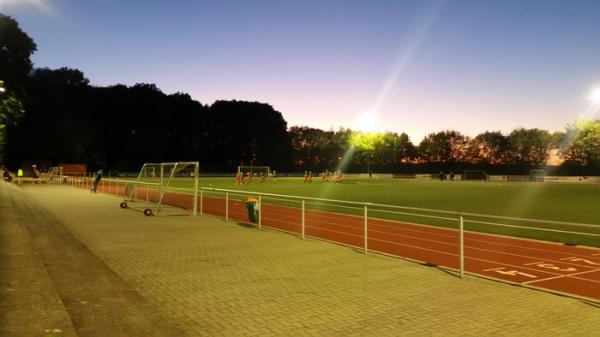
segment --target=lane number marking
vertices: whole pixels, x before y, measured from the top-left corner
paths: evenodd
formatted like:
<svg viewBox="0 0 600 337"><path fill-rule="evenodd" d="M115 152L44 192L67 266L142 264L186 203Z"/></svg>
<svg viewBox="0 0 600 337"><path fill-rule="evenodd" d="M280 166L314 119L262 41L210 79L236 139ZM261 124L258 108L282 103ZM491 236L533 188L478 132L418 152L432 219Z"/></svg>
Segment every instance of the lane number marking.
<svg viewBox="0 0 600 337"><path fill-rule="evenodd" d="M565 258L561 258L560 260L576 262L583 262L592 265L596 266L600 266L600 263L598 263L585 259L577 257L569 257Z"/></svg>
<svg viewBox="0 0 600 337"><path fill-rule="evenodd" d="M530 278L537 278L537 276L530 274L529 274L515 270L505 270L504 271L505 267L501 267L497 268L487 269L483 271L493 271L500 274L512 276L524 276Z"/></svg>
<svg viewBox="0 0 600 337"><path fill-rule="evenodd" d="M576 268L570 267L566 268L562 268L553 264L549 263L541 262L535 262L531 263L524 264L526 265L533 265L538 267L557 271L568 272L576 272L577 270Z"/></svg>

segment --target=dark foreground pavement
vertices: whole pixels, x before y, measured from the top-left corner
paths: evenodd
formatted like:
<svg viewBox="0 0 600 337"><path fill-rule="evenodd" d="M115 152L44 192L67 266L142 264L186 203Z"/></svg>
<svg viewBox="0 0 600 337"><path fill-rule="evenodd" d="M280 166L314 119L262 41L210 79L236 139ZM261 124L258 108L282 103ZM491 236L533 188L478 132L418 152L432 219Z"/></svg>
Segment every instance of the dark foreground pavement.
<svg viewBox="0 0 600 337"><path fill-rule="evenodd" d="M62 186L31 185L21 188L0 182L0 337L24 337L43 336L46 329L60 329L64 336L433 336L599 336L600 308L578 300L468 276L462 280L441 270L375 254L364 255L349 248L325 242L305 240L279 232L250 228L212 217L146 217L134 211L119 209L118 198Z"/></svg>
<svg viewBox="0 0 600 337"><path fill-rule="evenodd" d="M14 185L0 183L0 240L0 292L2 300L0 307L0 336L124 336L184 336L183 332L159 314L157 309L151 305L76 238L49 212L30 198L19 188Z"/></svg>

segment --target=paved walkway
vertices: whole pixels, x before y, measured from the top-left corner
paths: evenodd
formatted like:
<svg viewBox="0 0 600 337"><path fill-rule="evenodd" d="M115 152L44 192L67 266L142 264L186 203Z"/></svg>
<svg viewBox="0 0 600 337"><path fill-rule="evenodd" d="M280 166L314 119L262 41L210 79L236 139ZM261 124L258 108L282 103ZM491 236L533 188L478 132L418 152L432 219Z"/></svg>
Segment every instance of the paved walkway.
<svg viewBox="0 0 600 337"><path fill-rule="evenodd" d="M329 243L302 239L279 232L250 228L211 217L145 217L140 213L118 208L118 198L60 186L26 186L22 189L0 183L0 269L1 318L0 336L42 336L43 329L60 328L66 336L107 336L106 326L113 327L111 336L396 336L401 335L432 336L599 336L600 308L574 299L468 276L462 280L443 271L394 258L377 255L364 255L349 248ZM19 285L38 280L27 292ZM17 305L18 298L30 294L30 300ZM24 254L14 253L19 246Z"/></svg>

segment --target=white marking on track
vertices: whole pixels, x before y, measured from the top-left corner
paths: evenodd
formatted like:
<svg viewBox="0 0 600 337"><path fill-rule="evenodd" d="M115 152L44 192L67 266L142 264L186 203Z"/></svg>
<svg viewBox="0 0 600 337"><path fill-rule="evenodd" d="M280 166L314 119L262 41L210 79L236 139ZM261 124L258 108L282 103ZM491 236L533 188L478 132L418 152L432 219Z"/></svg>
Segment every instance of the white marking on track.
<svg viewBox="0 0 600 337"><path fill-rule="evenodd" d="M486 269L483 271L493 271L498 270L505 269L505 267L499 267L497 268Z"/></svg>
<svg viewBox="0 0 600 337"><path fill-rule="evenodd" d="M521 284L526 284L540 282L555 279L566 277L571 277L583 280L585 280L593 282L600 282L598 281L589 279L585 279L577 277L574 277L584 274L599 271L596 269L592 270L586 271L581 272L563 275L555 276L541 279L524 282Z"/></svg>
<svg viewBox="0 0 600 337"><path fill-rule="evenodd" d="M561 258L560 260L576 262L583 262L592 265L596 266L600 266L600 263L577 257L569 257L565 258Z"/></svg>
<svg viewBox="0 0 600 337"><path fill-rule="evenodd" d="M533 265L541 268L559 271L568 272L576 272L577 270L576 268L570 267L566 268L562 268L551 263L544 262L540 261L541 262L535 262L524 264L525 265Z"/></svg>

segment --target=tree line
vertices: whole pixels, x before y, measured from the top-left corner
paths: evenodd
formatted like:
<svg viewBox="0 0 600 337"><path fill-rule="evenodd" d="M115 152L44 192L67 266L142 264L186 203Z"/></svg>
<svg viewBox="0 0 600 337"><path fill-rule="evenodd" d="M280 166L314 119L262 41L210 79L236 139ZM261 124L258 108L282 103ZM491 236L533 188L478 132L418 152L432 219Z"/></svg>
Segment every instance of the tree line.
<svg viewBox="0 0 600 337"><path fill-rule="evenodd" d="M35 42L21 30L14 19L0 14L0 77L4 90L0 94L0 162L12 169L33 162L55 165L59 163L86 163L91 169L136 170L145 162L186 161L200 161L203 171L232 171L239 165L268 165L280 171L314 171L333 170L342 167L348 172L430 172L449 171L460 172L465 169L481 169L498 174L523 174L534 168L552 169L555 174L600 175L600 120L578 122L567 126L564 132L551 133L545 130L518 128L506 135L498 131L487 131L471 138L455 130L446 130L429 134L417 145L404 133L388 132L376 134L355 132L349 129L323 130L306 126L288 126L281 112L266 103L238 101L217 101L209 105L202 104L184 93L166 94L153 84L115 85L104 87L92 86L81 71L70 68L50 69L33 67L30 57L36 50Z"/></svg>

